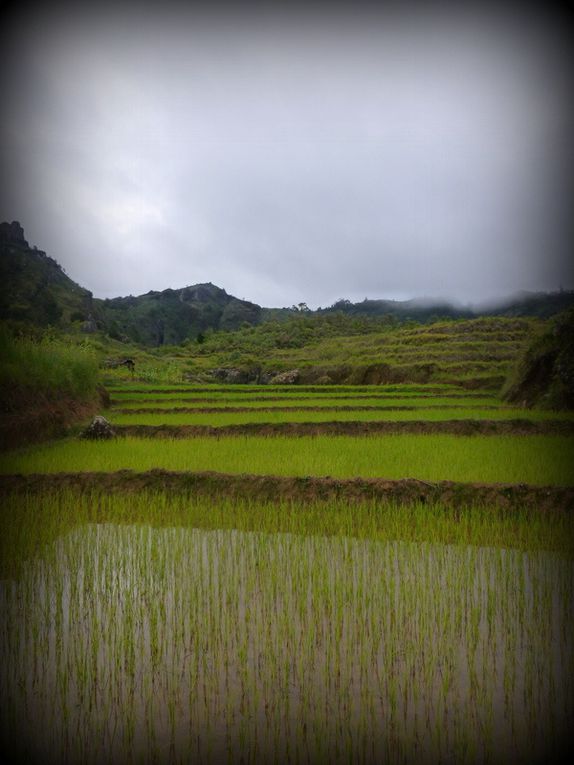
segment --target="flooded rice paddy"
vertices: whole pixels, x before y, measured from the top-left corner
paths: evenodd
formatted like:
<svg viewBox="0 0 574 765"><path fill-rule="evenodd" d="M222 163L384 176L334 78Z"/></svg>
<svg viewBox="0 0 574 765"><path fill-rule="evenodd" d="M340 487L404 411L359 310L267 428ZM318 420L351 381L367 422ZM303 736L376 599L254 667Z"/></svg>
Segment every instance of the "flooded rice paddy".
<svg viewBox="0 0 574 765"><path fill-rule="evenodd" d="M567 556L541 551L317 535L88 522L50 540L0 584L2 619L0 636L1 698L11 700L2 713L2 741L15 758L44 763L335 762L372 763L527 763L558 758L574 713L574 564Z"/></svg>

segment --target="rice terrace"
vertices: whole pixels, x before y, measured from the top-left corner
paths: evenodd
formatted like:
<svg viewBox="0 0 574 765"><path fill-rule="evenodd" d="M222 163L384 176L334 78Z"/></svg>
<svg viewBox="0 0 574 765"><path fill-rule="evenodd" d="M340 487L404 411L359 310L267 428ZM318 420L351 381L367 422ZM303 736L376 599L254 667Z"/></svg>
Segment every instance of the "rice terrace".
<svg viewBox="0 0 574 765"><path fill-rule="evenodd" d="M359 336L366 362L352 365L350 375L418 379L426 345L409 368L400 356L413 334L433 338L433 380L358 384L301 382L341 371L339 364L315 366L324 339L309 343L307 369L297 370L293 384L216 382L225 373L220 350L274 334L275 325L213 335L211 355L206 343L161 349L129 348L133 366L107 363L116 346L105 334L17 334L8 326L3 334L4 450L0 465L2 581L1 683L3 748L14 761L79 763L198 762L551 762L563 754L574 709L574 521L574 415L561 401L569 392L551 375L544 395L551 405L514 405L508 399L527 396L532 347L572 326L567 317L542 321L497 318L387 327ZM278 328L299 331L301 321L320 334L322 320L296 315ZM375 353L392 346L384 366L375 367ZM277 368L279 360L268 350L264 363ZM235 374L253 374L240 358ZM474 359L467 348L480 333Z"/></svg>
<svg viewBox="0 0 574 765"><path fill-rule="evenodd" d="M0 3L0 70L2 97L0 228L0 765L550 765L574 761L574 283L571 222L574 17L570 3L251 3L128 2L120 3Z"/></svg>

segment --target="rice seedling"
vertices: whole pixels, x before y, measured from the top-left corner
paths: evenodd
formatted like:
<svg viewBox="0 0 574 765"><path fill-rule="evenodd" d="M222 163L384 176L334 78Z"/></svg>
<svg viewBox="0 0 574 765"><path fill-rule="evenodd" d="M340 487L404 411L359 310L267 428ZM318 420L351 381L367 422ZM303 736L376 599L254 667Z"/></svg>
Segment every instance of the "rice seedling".
<svg viewBox="0 0 574 765"><path fill-rule="evenodd" d="M274 501L220 496L215 500L181 491L167 492L160 489L110 493L103 490L82 490L70 488L52 488L39 494L10 492L4 494L0 516L0 563L4 578L18 563L42 554L43 547L80 525L113 523L126 525L143 524L155 527L189 527L205 529L230 529L306 535L341 536L382 541L403 541L513 548L530 551L550 551L574 558L574 521L567 512L544 512L531 508L503 508L488 506L445 506L441 504L412 502L401 504L377 500L350 502L346 500L278 500Z"/></svg>
<svg viewBox="0 0 574 765"><path fill-rule="evenodd" d="M537 485L573 485L574 438L565 436L463 436L424 435L263 437L259 436L197 437L191 440L126 438L105 442L87 442L72 438L7 453L0 463L0 473L107 471L126 469L142 471L158 468L183 471L215 470L220 472L308 476L414 478L430 481L445 480L491 483L525 483Z"/></svg>
<svg viewBox="0 0 574 765"><path fill-rule="evenodd" d="M15 758L66 763L331 761L336 762L531 762L533 758L554 761L560 756L574 708L573 569L572 550L553 550L572 523L567 515L519 514L513 519L494 509L466 508L462 521L479 540L488 527L497 547L465 544L464 536L445 544L432 530L457 528L457 515L443 509L326 506L304 507L217 503L162 495L102 496L64 492L42 498L11 496L3 523L21 541L19 569L1 580L0 680L4 711L0 724L3 749Z"/></svg>
<svg viewBox="0 0 574 765"><path fill-rule="evenodd" d="M13 760L72 763L242 762L517 762L560 759L574 709L574 524L570 513L518 509L324 500L266 502L177 491L83 492L67 488L25 494L4 492L0 523L0 748ZM466 436L434 435L275 437L220 437L183 440L123 438L101 443L69 439L4 454L0 467L2 474L165 469L304 476L367 477L573 485L574 438L563 436ZM142 407L160 396L165 413L111 414L113 422L280 422L375 419L544 418L554 416L502 407L496 397L463 393L451 386L306 387L130 385L113 391L115 405ZM418 410L329 412L327 406L370 404L418 406ZM169 412L188 397L200 407L214 400L222 412ZM323 411L257 411L274 405L320 407ZM247 412L225 412L233 404L252 408Z"/></svg>
<svg viewBox="0 0 574 765"><path fill-rule="evenodd" d="M221 426L250 423L319 422L425 421L470 420L526 420L536 422L556 420L574 420L574 413L555 412L541 410L527 412L511 407L502 409L428 408L399 410L393 409L359 410L333 410L285 411L255 410L246 412L172 412L168 410L154 413L141 412L127 413L112 412L109 417L113 423L120 425L136 424L147 425L200 425Z"/></svg>
<svg viewBox="0 0 574 765"><path fill-rule="evenodd" d="M253 408L294 407L358 407L371 406L395 408L400 407L420 408L422 409L435 407L446 408L501 408L506 406L493 398L470 399L451 397L436 398L415 396L405 397L380 396L376 397L362 396L364 397L338 396L328 397L309 395L299 397L294 395L274 396L263 397L258 395L253 396L221 397L177 397L173 394L160 397L151 393L150 397L132 398L113 397L114 408L157 408L168 409L176 407L189 407L198 408L206 406L210 408L236 406ZM524 413L517 408L511 408L512 411Z"/></svg>

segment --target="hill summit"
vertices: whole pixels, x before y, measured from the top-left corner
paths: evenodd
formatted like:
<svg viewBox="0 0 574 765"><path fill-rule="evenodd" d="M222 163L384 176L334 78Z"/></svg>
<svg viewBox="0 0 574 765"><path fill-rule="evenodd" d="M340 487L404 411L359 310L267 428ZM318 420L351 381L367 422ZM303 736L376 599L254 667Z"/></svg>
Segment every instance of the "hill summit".
<svg viewBox="0 0 574 765"><path fill-rule="evenodd" d="M262 307L228 294L225 290L210 283L204 283L177 289L168 289L161 291L152 291L137 297L130 296L98 301L105 327L109 335L120 340L124 335L134 341L149 345L177 344L190 337L194 337L209 329L233 330L239 328L243 323L256 324L261 321Z"/></svg>

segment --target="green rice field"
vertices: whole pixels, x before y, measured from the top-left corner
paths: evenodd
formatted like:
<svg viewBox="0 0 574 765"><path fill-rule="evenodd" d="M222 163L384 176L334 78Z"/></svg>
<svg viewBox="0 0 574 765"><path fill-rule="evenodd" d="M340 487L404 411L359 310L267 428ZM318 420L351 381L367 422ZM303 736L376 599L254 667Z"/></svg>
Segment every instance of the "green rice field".
<svg viewBox="0 0 574 765"><path fill-rule="evenodd" d="M249 423L322 422L340 421L346 422L393 421L435 421L479 419L490 420L510 420L525 419L536 422L550 420L566 420L574 421L574 415L544 411L532 412L525 418L521 410L509 409L493 410L489 409L435 408L408 410L382 410L368 411L362 410L346 411L327 409L320 411L270 411L263 409L246 412L219 412L215 413L191 412L172 412L168 410L157 413L110 413L110 421L114 424L122 425L127 424L155 425L169 424L174 425L203 425L220 426Z"/></svg>
<svg viewBox="0 0 574 765"><path fill-rule="evenodd" d="M574 485L574 435L475 435L399 433L391 435L220 435L166 438L160 425L205 425L330 422L436 422L461 419L480 420L572 421L571 414L507 407L496 397L449 386L148 386L126 382L111 389L112 407L101 412L114 425L154 425L146 437L125 436L93 441L75 435L3 453L0 463L0 700L0 747L6 761L37 763L283 763L529 763L562 761L574 712L574 508L552 507L552 493ZM280 477L321 478L326 482L352 478L474 483L493 487L493 503L423 501L312 496L263 498L228 492L217 474L264 477L279 487ZM190 481L175 489L144 489L104 480L127 469L137 475L160 469L186 474L213 471L212 493L201 495ZM542 487L548 508L507 504L501 484ZM88 490L73 486L74 474L97 473Z"/></svg>
<svg viewBox="0 0 574 765"><path fill-rule="evenodd" d="M5 457L0 468L5 473L44 473L86 471L110 471L124 469L143 471L159 468L183 471L215 470L220 472L289 475L312 475L342 477L418 478L431 481L438 480L573 485L572 465L574 453L574 437L547 436L495 437L436 435L391 435L363 437L332 436L270 438L265 436L197 437L190 440L127 438L109 442L80 442L70 439L19 451Z"/></svg>
<svg viewBox="0 0 574 765"><path fill-rule="evenodd" d="M270 395L236 396L227 395L223 397L187 397L171 394L157 399L157 394L140 394L136 399L135 394L129 394L129 398L116 395L112 398L114 408L140 408L144 407L168 409L181 406L197 408L206 407L220 407L237 406L253 408L282 407L354 407L364 406L395 407L404 406L421 408L442 407L440 408L455 407L469 408L469 398L418 396L396 396L389 394L377 397L365 395L352 397L348 394L341 394L328 397L308 395L299 397L295 394L279 396ZM482 397L471 400L472 407L506 408L495 397Z"/></svg>

